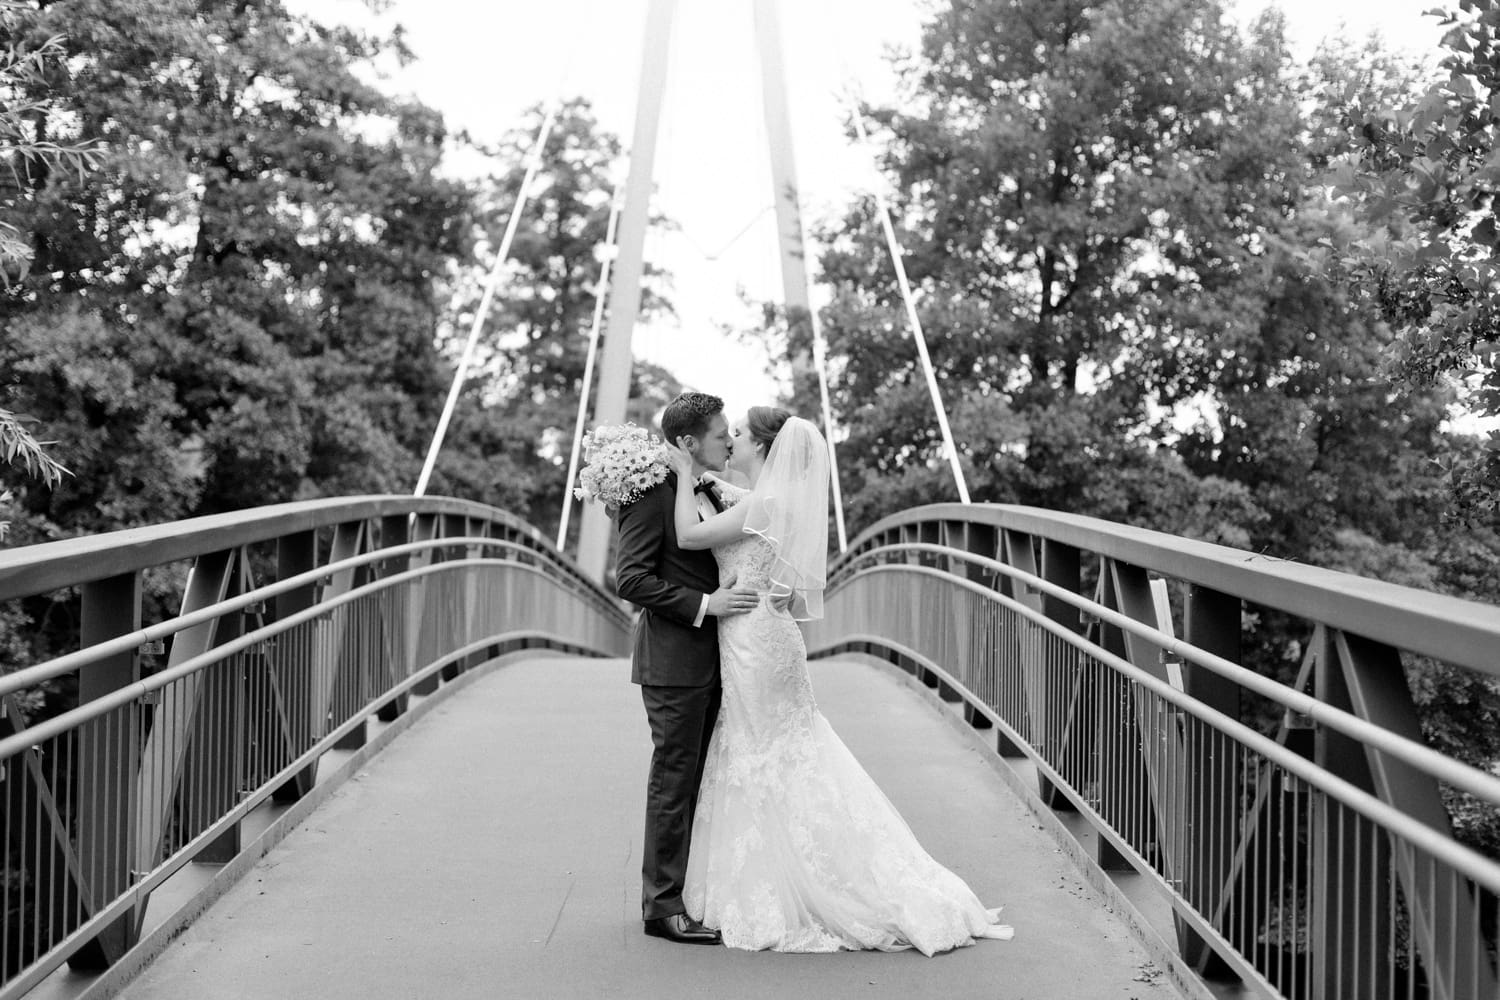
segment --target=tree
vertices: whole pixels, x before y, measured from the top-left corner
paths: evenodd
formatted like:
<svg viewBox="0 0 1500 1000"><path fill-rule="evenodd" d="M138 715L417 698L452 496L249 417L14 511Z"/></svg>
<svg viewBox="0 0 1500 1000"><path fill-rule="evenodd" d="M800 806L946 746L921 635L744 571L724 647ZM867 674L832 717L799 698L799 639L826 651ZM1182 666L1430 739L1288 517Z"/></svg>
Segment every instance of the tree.
<svg viewBox="0 0 1500 1000"><path fill-rule="evenodd" d="M468 263L474 191L441 171L449 139L440 117L420 104L393 100L365 81L361 70L386 53L403 56L399 39L382 39L289 16L276 0L58 0L25 26L27 47L60 35L65 54L15 85L18 103L50 101L55 116L31 120L36 142L55 142L60 122L100 151L96 168L82 178L39 157L28 161L13 221L27 236L36 265L0 299L0 401L35 416L60 442L55 455L77 474L51 491L20 495L12 538L22 544L300 498L410 488L447 382L437 331L461 266ZM0 670L14 669L76 647L77 596L63 591L0 609ZM45 711L66 709L69 693L61 690ZM155 591L147 578L148 603L177 597Z"/></svg>
<svg viewBox="0 0 1500 1000"><path fill-rule="evenodd" d="M446 383L436 335L459 264L469 259L471 191L439 170L449 136L432 110L385 96L356 71L387 53L405 57L399 42L290 17L275 1L221 3L74 0L45 7L36 31L66 36L67 58L38 79L85 138L105 149L97 171L84 180L46 169L31 172L24 214L37 266L0 306L10 334L0 353L12 393L66 440L79 477L28 511L69 531L89 531L317 495L408 488Z"/></svg>
<svg viewBox="0 0 1500 1000"><path fill-rule="evenodd" d="M1433 460L1462 449L1442 428L1451 394L1444 387L1390 381L1380 366L1393 334L1377 306L1318 263L1318 249L1368 238L1368 224L1337 210L1326 190L1327 172L1350 145L1338 115L1319 109L1318 94L1400 87L1401 70L1376 51L1326 52L1306 68L1291 62L1277 16L1265 15L1243 33L1228 25L1214 0L1149 0L1145 3L952 0L934 9L900 104L869 112L885 129L885 163L922 319L974 500L1018 502L1099 516L1474 597L1494 585L1495 536L1457 535L1439 524L1443 488ZM824 313L837 422L848 431L839 455L855 528L911 504L953 498L931 410L870 199L862 199L822 235L821 270L836 294ZM1500 751L1485 728L1500 709L1500 692L1488 677L1455 686L1420 664L1411 672L1430 734L1488 763ZM1264 613L1244 644L1246 666L1290 682L1298 665L1285 650L1306 638L1306 623ZM1487 844L1499 828L1466 820L1465 837ZM802 328L783 323L777 332L795 354ZM815 389L803 381L796 401L810 411Z"/></svg>
<svg viewBox="0 0 1500 1000"><path fill-rule="evenodd" d="M455 424L455 430L437 463L432 489L503 506L546 530L558 524L599 272L598 252L607 233L612 189L611 175L621 156L619 139L601 130L587 102L575 99L560 107L506 269ZM479 226L489 249L497 246L510 215L544 111L538 108L489 155L494 162L507 165L506 171L482 182ZM674 377L657 366L637 364L631 395L663 406L678 390ZM663 273L647 264L641 311L644 318L668 310ZM470 289L457 331L465 335L480 290Z"/></svg>
<svg viewBox="0 0 1500 1000"><path fill-rule="evenodd" d="M1266 15L1242 32L1213 0L1043 3L955 0L934 10L899 104L869 112L884 128L884 159L921 315L973 497L1078 511L1300 558L1337 547L1337 529L1351 524L1386 539L1421 546L1435 494L1428 459L1442 450L1443 390L1388 385L1377 368L1383 329L1378 313L1310 264L1306 251L1349 223L1330 211L1322 173L1347 144L1337 117L1318 113L1311 99L1330 80L1356 76L1380 57L1370 51L1298 68L1288 53L1279 16ZM843 484L857 525L910 504L954 497L928 398L871 202L863 199L819 235L830 248L819 261L835 298L825 314L837 420L847 431ZM784 333L790 354L805 346L795 326ZM801 401L816 399L805 381L796 388Z"/></svg>
<svg viewBox="0 0 1500 1000"><path fill-rule="evenodd" d="M1380 363L1392 335L1378 312L1346 282L1315 267L1311 250L1358 230L1329 202L1321 179L1349 146L1337 112L1305 98L1330 91L1408 84L1401 67L1375 47L1357 48L1335 44L1325 47L1294 80L1306 110L1286 141L1301 154L1282 160L1286 196L1279 211L1262 216L1264 283L1258 299L1242 305L1255 324L1219 340L1209 396L1212 418L1187 429L1173 446L1199 474L1221 476L1250 486L1267 519L1250 546L1339 567L1347 529L1419 552L1431 545L1443 500L1433 457L1452 447L1441 429L1451 395L1442 387L1407 385L1389 380Z"/></svg>
<svg viewBox="0 0 1500 1000"><path fill-rule="evenodd" d="M21 91L39 84L49 64L57 62L63 55L62 39L55 35L31 47L26 37L37 19L33 8L16 0L0 0L0 25L6 40L0 55L0 163L5 169L0 175L0 205L12 212L28 191L23 179L35 169L66 167L81 173L97 159L97 150L83 144L60 144L39 139L38 134L45 134L55 107L44 91L26 100L17 99ZM27 427L35 418L0 407L0 458L11 468L19 467L31 478L50 488L60 484L69 471L49 455ZM26 277L32 255L19 227L0 219L0 284L9 289L13 280ZM14 495L0 483L0 511L14 500ZM10 521L0 519L0 543L8 537Z"/></svg>
<svg viewBox="0 0 1500 1000"><path fill-rule="evenodd" d="M1151 447L1181 407L1209 388L1225 338L1254 335L1254 321L1240 306L1258 297L1264 276L1263 218L1285 207L1288 194L1276 184L1292 154L1286 135L1296 118L1281 71L1286 58L1276 22L1268 20L1252 43L1241 39L1214 2L1152 0L1146 4L955 1L937 9L924 34L921 57L909 67L904 105L871 112L886 128L884 158L928 337L975 497L1077 509L1116 509L1104 482L1122 465L1190 490L1195 486ZM825 322L837 375L834 403L850 433L847 493L858 497L863 483L896 478L932 498L945 472L935 458L937 435L871 207L866 201L821 236L833 247L821 260L824 278L838 290ZM1220 484L1212 490L1253 516L1243 497ZM1127 516L1151 515L1135 502Z"/></svg>
<svg viewBox="0 0 1500 1000"><path fill-rule="evenodd" d="M0 0L0 29L6 40L0 51L0 163L5 169L0 175L0 206L10 212L27 192L26 178L36 169L68 168L81 173L95 161L98 151L86 144L51 142L42 137L49 134L55 109L44 88L36 92L49 66L63 57L62 37L54 35L31 45L37 18L35 8L18 0ZM0 220L0 284L8 289L14 279L25 277L31 263L31 250L21 230L8 221Z"/></svg>
<svg viewBox="0 0 1500 1000"><path fill-rule="evenodd" d="M43 446L26 428L25 423L30 419L0 408L0 456L11 469L19 466L28 476L40 480L49 487L59 484L68 470L48 455ZM0 485L0 513L14 498L12 492ZM0 520L0 542L4 542L9 534L10 520Z"/></svg>
<svg viewBox="0 0 1500 1000"><path fill-rule="evenodd" d="M1397 332L1386 358L1390 372L1413 387L1453 381L1467 386L1463 404L1478 418L1500 419L1500 273L1495 254L1500 242L1493 197L1500 184L1500 162L1496 161L1497 97L1500 93L1500 1L1461 0L1458 11L1433 10L1447 28L1438 79L1417 95L1361 92L1352 88L1332 94L1344 107L1353 151L1332 175L1338 193L1349 198L1359 217L1380 227L1370 235L1333 244L1338 262L1364 279L1365 292ZM1500 427L1492 427L1482 447L1456 450L1444 460L1456 516L1467 524L1500 525Z"/></svg>

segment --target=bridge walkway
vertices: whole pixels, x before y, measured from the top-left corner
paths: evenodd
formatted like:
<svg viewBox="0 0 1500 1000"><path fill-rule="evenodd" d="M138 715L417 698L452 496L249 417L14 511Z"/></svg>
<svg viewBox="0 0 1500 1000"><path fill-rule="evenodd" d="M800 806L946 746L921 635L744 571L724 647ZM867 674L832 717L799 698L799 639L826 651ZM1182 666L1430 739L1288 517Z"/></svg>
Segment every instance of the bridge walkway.
<svg viewBox="0 0 1500 1000"><path fill-rule="evenodd" d="M928 960L916 952L785 955L668 944L641 934L638 903L642 797L650 749L644 714L625 662L529 656L470 679L362 764L219 899L166 946L119 995L135 1000L413 998L753 997L1134 1000L1163 1000L1179 995L1147 952L1007 785L989 755L897 676L853 659L818 662L813 667L818 700L834 726L896 804L930 853L964 877L988 905L1003 905L1016 940L980 944Z"/></svg>

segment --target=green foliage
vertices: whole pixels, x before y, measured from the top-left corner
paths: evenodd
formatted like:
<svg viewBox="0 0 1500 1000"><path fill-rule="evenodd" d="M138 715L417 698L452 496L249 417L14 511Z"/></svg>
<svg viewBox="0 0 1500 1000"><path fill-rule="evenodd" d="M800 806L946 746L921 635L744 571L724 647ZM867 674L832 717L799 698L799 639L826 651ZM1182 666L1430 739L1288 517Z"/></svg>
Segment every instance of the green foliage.
<svg viewBox="0 0 1500 1000"><path fill-rule="evenodd" d="M994 3L968 0L935 7L900 105L870 111L886 127L882 147L922 319L974 498L1048 506L1175 530L1188 510L1211 512L1196 531L1285 556L1303 557L1341 522L1379 533L1425 531L1437 497L1435 455L1447 392L1389 386L1378 375L1384 331L1378 313L1311 268L1304 252L1343 223L1329 210L1321 175L1344 141L1338 120L1310 102L1324 87L1385 65L1366 53L1294 67L1277 18L1269 14L1243 33L1228 22L1219 3L1199 1ZM842 465L857 527L910 501L952 498L936 428L871 202L863 199L823 232L822 272L837 292L825 315L837 418L848 431ZM807 346L801 326L782 333L793 352ZM800 401L815 399L806 381L795 386Z"/></svg>
<svg viewBox="0 0 1500 1000"><path fill-rule="evenodd" d="M33 232L37 267L0 307L14 335L0 349L11 393L64 438L80 477L51 501L30 496L27 509L70 530L89 531L310 496L401 489L415 480L417 451L434 422L446 375L437 344L438 321L470 246L471 190L439 172L448 137L439 117L427 108L390 99L363 81L360 67L401 46L395 41L290 18L279 3L75 2L48 4L37 28L64 36L69 58L39 82L85 138L104 149L97 171L83 179L59 172L34 171L25 226Z"/></svg>
<svg viewBox="0 0 1500 1000"><path fill-rule="evenodd" d="M42 480L45 485L55 487L69 471L47 454L42 443L37 441L24 424L34 423L36 419L0 408L0 456L8 466L20 466L29 476Z"/></svg>
<svg viewBox="0 0 1500 1000"><path fill-rule="evenodd" d="M1366 235L1329 244L1336 262L1361 277L1365 292L1397 332L1386 357L1390 372L1411 386L1453 381L1467 384L1464 405L1478 417L1500 418L1500 274L1495 255L1500 243L1494 200L1500 177L1495 141L1500 114L1500 1L1463 0L1458 11L1431 10L1448 29L1438 78L1419 94L1362 93L1348 88L1330 94L1343 105L1353 151L1331 174L1337 193L1349 198L1360 218L1376 227ZM1448 456L1443 466L1458 517L1468 525L1500 525L1500 427L1490 431L1483 448Z"/></svg>
<svg viewBox="0 0 1500 1000"><path fill-rule="evenodd" d="M44 92L23 100L21 91L40 84L49 66L62 59L62 39L54 35L34 44L28 37L35 25L36 9L17 0L0 0L0 31L6 40L0 51L0 167L0 207L9 215L27 193L26 179L36 167L68 167L80 173L96 159L97 151L85 145L63 145L40 138L53 111L52 102ZM25 425L37 423L36 418L0 408L0 458L6 466L19 468L48 487L56 487L70 471L52 458ZM0 285L8 290L15 279L24 278L30 266L31 250L19 228L7 220L0 220ZM0 510L4 510L15 498L11 492L0 487ZM0 543L7 539L12 522L0 519Z"/></svg>
<svg viewBox="0 0 1500 1000"><path fill-rule="evenodd" d="M12 541L23 544L307 497L411 490L451 378L455 302L472 309L486 260L476 261L476 242L495 244L509 212L532 122L491 156L508 169L479 183L455 178L449 154L469 141L449 134L439 114L371 84L379 59L409 57L399 41L292 17L277 0L230 4L175 0L60 0L29 11L26 32L62 50L7 84L18 102L49 102L49 116L29 120L32 139L56 143L63 132L98 151L96 168L82 176L43 156L29 161L11 218L28 238L36 264L0 298L0 396L10 413L29 413L60 442L55 456L78 474L50 491L17 490ZM537 199L525 215L480 371L469 381L433 489L494 502L527 516L556 516L573 416L597 269L593 251L607 224L608 173L620 151L581 102L567 106L552 139ZM53 648L46 636L70 629L66 596L10 610L31 622L29 653L2 652L7 671ZM671 377L648 367L639 376L647 398L667 391Z"/></svg>
<svg viewBox="0 0 1500 1000"><path fill-rule="evenodd" d="M586 102L575 100L560 107L507 265L502 288L486 326L487 334L435 469L432 490L493 503L513 511L549 533L558 524L599 273L598 247L603 243L609 221L612 170L622 154L617 139L602 132ZM490 155L493 162L513 165L507 172L482 181L478 195L482 236L493 253L506 226L542 116L539 108ZM631 392L636 404L654 412L679 391L674 377L654 365L637 363ZM667 309L661 274L647 266L642 301L643 317ZM482 286L465 287L464 303L450 343L466 338Z"/></svg>
<svg viewBox="0 0 1500 1000"><path fill-rule="evenodd" d="M6 83L17 101L50 109L27 120L34 142L55 144L64 133L95 150L96 169L82 177L44 156L30 159L13 218L29 238L36 265L0 299L0 369L7 405L34 415L64 445L58 456L79 474L51 496L32 490L18 496L17 539L31 541L315 496L409 491L417 478L487 266L510 213L540 111L486 156L504 168L478 182L455 179L448 154L471 141L450 135L438 113L370 84L382 58L410 58L400 41L291 16L277 0L230 4L175 0L63 0L26 10L25 33L51 54ZM595 254L608 221L609 175L621 152L582 101L562 108L473 371L447 437L432 489L494 502L543 524L558 515L598 270ZM646 405L676 391L670 374L643 365L635 388ZM659 275L648 270L646 309L665 308Z"/></svg>
<svg viewBox="0 0 1500 1000"><path fill-rule="evenodd" d="M74 170L80 175L97 160L98 151L87 144L50 141L45 137L56 109L43 84L49 67L56 64L65 56L61 36L34 38L37 19L36 8L19 0L0 0L0 34L6 39L0 50L0 168L0 209L11 214L28 192L28 179L37 168ZM22 230L8 221L0 220L0 286L8 289L15 279L26 277L33 254Z"/></svg>
<svg viewBox="0 0 1500 1000"><path fill-rule="evenodd" d="M1407 658L1407 678L1427 742L1441 753L1488 771L1500 760L1500 678L1425 658ZM1384 543L1354 530L1339 531L1333 547L1317 554L1320 565L1428 591L1455 590L1443 577L1452 570L1453 556L1440 553L1435 558L1396 544ZM1500 809L1445 785L1441 790L1459 840L1493 857L1500 856ZM1488 572L1494 573L1493 551L1490 547Z"/></svg>
<svg viewBox="0 0 1500 1000"><path fill-rule="evenodd" d="M203 487L204 473L200 462L172 430L182 413L167 382L153 371L162 367L162 351L106 324L96 315L70 310L45 316L21 315L10 324L8 347L17 359L11 370L19 385L47 401L50 426L64 437L75 477L58 485L46 499L48 516L76 530L91 532L189 515Z"/></svg>
<svg viewBox="0 0 1500 1000"><path fill-rule="evenodd" d="M1410 332L1393 328L1390 308L1329 264L1342 246L1393 246L1384 228L1340 209L1328 192L1329 171L1357 148L1330 93L1377 107L1412 86L1411 72L1372 47L1329 47L1304 66L1293 63L1275 13L1237 30L1217 0L950 0L933 6L920 53L905 65L906 92L893 106L872 109L907 270L973 498L1078 512L1486 601L1500 602L1500 545L1493 531L1459 531L1441 519L1449 497L1445 473L1475 459L1474 442L1444 430L1454 389L1432 379L1390 378L1390 358L1410 348ZM956 498L872 199L862 198L820 231L822 278L835 292L824 313L843 490L853 531L910 505ZM1487 766L1500 757L1493 721L1500 713L1500 688L1431 663L1408 665L1428 738ZM1290 683L1308 638L1306 622L1250 607L1243 663ZM788 356L809 350L807 324L771 314L770 339ZM1487 844L1500 825L1454 800L1464 837ZM807 375L794 375L792 405L815 413L818 389Z"/></svg>
<svg viewBox="0 0 1500 1000"><path fill-rule="evenodd" d="M450 303L471 304L476 240L495 242L519 179L515 172L477 184L454 178L448 153L459 144L433 109L389 96L372 83L382 58L407 58L398 34L386 39L290 16L279 0L56 0L31 7L0 0L8 54L0 52L0 194L7 224L0 247L9 280L0 309L0 454L41 474L53 490L18 490L12 540L24 544L302 498L411 490L452 375ZM526 216L489 350L450 432L437 486L533 517L562 493L556 429L571 429L595 274L594 250L608 217L606 173L620 152L582 104L573 104L555 134L539 199ZM79 595L64 591L0 605L0 674L77 648ZM143 582L146 621L169 616L183 591L180 565L148 571ZM33 719L68 709L77 699L70 678L37 686L16 706ZM41 453L21 414L34 415L75 477ZM64 143L93 149L94 169L80 175ZM647 396L662 389L663 372L642 371ZM22 868L6 860L0 883L14 883ZM516 143L491 154L519 165Z"/></svg>

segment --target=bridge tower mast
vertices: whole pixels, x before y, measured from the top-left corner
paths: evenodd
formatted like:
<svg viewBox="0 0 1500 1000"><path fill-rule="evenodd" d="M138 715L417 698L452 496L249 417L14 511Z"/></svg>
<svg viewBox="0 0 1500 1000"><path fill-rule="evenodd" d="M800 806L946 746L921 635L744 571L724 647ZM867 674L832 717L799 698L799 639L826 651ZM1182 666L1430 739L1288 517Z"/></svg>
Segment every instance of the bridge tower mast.
<svg viewBox="0 0 1500 1000"><path fill-rule="evenodd" d="M632 336L639 312L644 240L648 222L657 139L677 0L651 0L646 22L637 109L624 202L620 217L614 278L611 287L594 416L595 423L621 423L625 419L633 366ZM778 0L753 0L756 39L760 57L762 93L771 163L785 304L790 317L807 316L809 302L778 11ZM582 512L578 558L581 569L596 581L604 580L610 531L608 518L599 504L586 504Z"/></svg>
<svg viewBox="0 0 1500 1000"><path fill-rule="evenodd" d="M753 0L755 28L761 68L761 88L779 236L780 261L785 305L790 322L805 322L810 309L807 274L793 141L791 131L779 12L779 0ZM794 366L807 367L808 357L793 358Z"/></svg>
<svg viewBox="0 0 1500 1000"><path fill-rule="evenodd" d="M601 356L594 422L615 424L624 422L633 367L632 334L639 310L644 241L648 222L659 121L668 67L670 41L677 0L651 0L646 20L634 132L630 153L630 164L619 224L614 277L609 290L608 317ZM601 504L585 504L581 516L578 558L581 570L596 581L603 582L611 525Z"/></svg>

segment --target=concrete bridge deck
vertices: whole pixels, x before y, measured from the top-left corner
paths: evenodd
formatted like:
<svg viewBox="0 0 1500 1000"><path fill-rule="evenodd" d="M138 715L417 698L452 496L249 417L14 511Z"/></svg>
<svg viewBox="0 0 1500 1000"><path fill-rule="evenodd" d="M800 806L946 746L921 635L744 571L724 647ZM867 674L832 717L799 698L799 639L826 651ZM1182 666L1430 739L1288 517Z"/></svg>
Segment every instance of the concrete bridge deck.
<svg viewBox="0 0 1500 1000"><path fill-rule="evenodd" d="M1179 995L1163 971L1003 778L993 758L943 716L944 710L885 670L857 661L819 662L812 668L820 704L837 730L893 800L931 854L965 878L987 905L1003 905L1017 936L928 959L915 952L782 955L670 944L641 934L638 899L643 789L650 749L644 714L625 662L531 657L459 681L462 690L436 701L385 749L359 764L325 799L150 962L120 994L132 1000L631 997L1004 998L1008 1000L1163 1000Z"/></svg>

